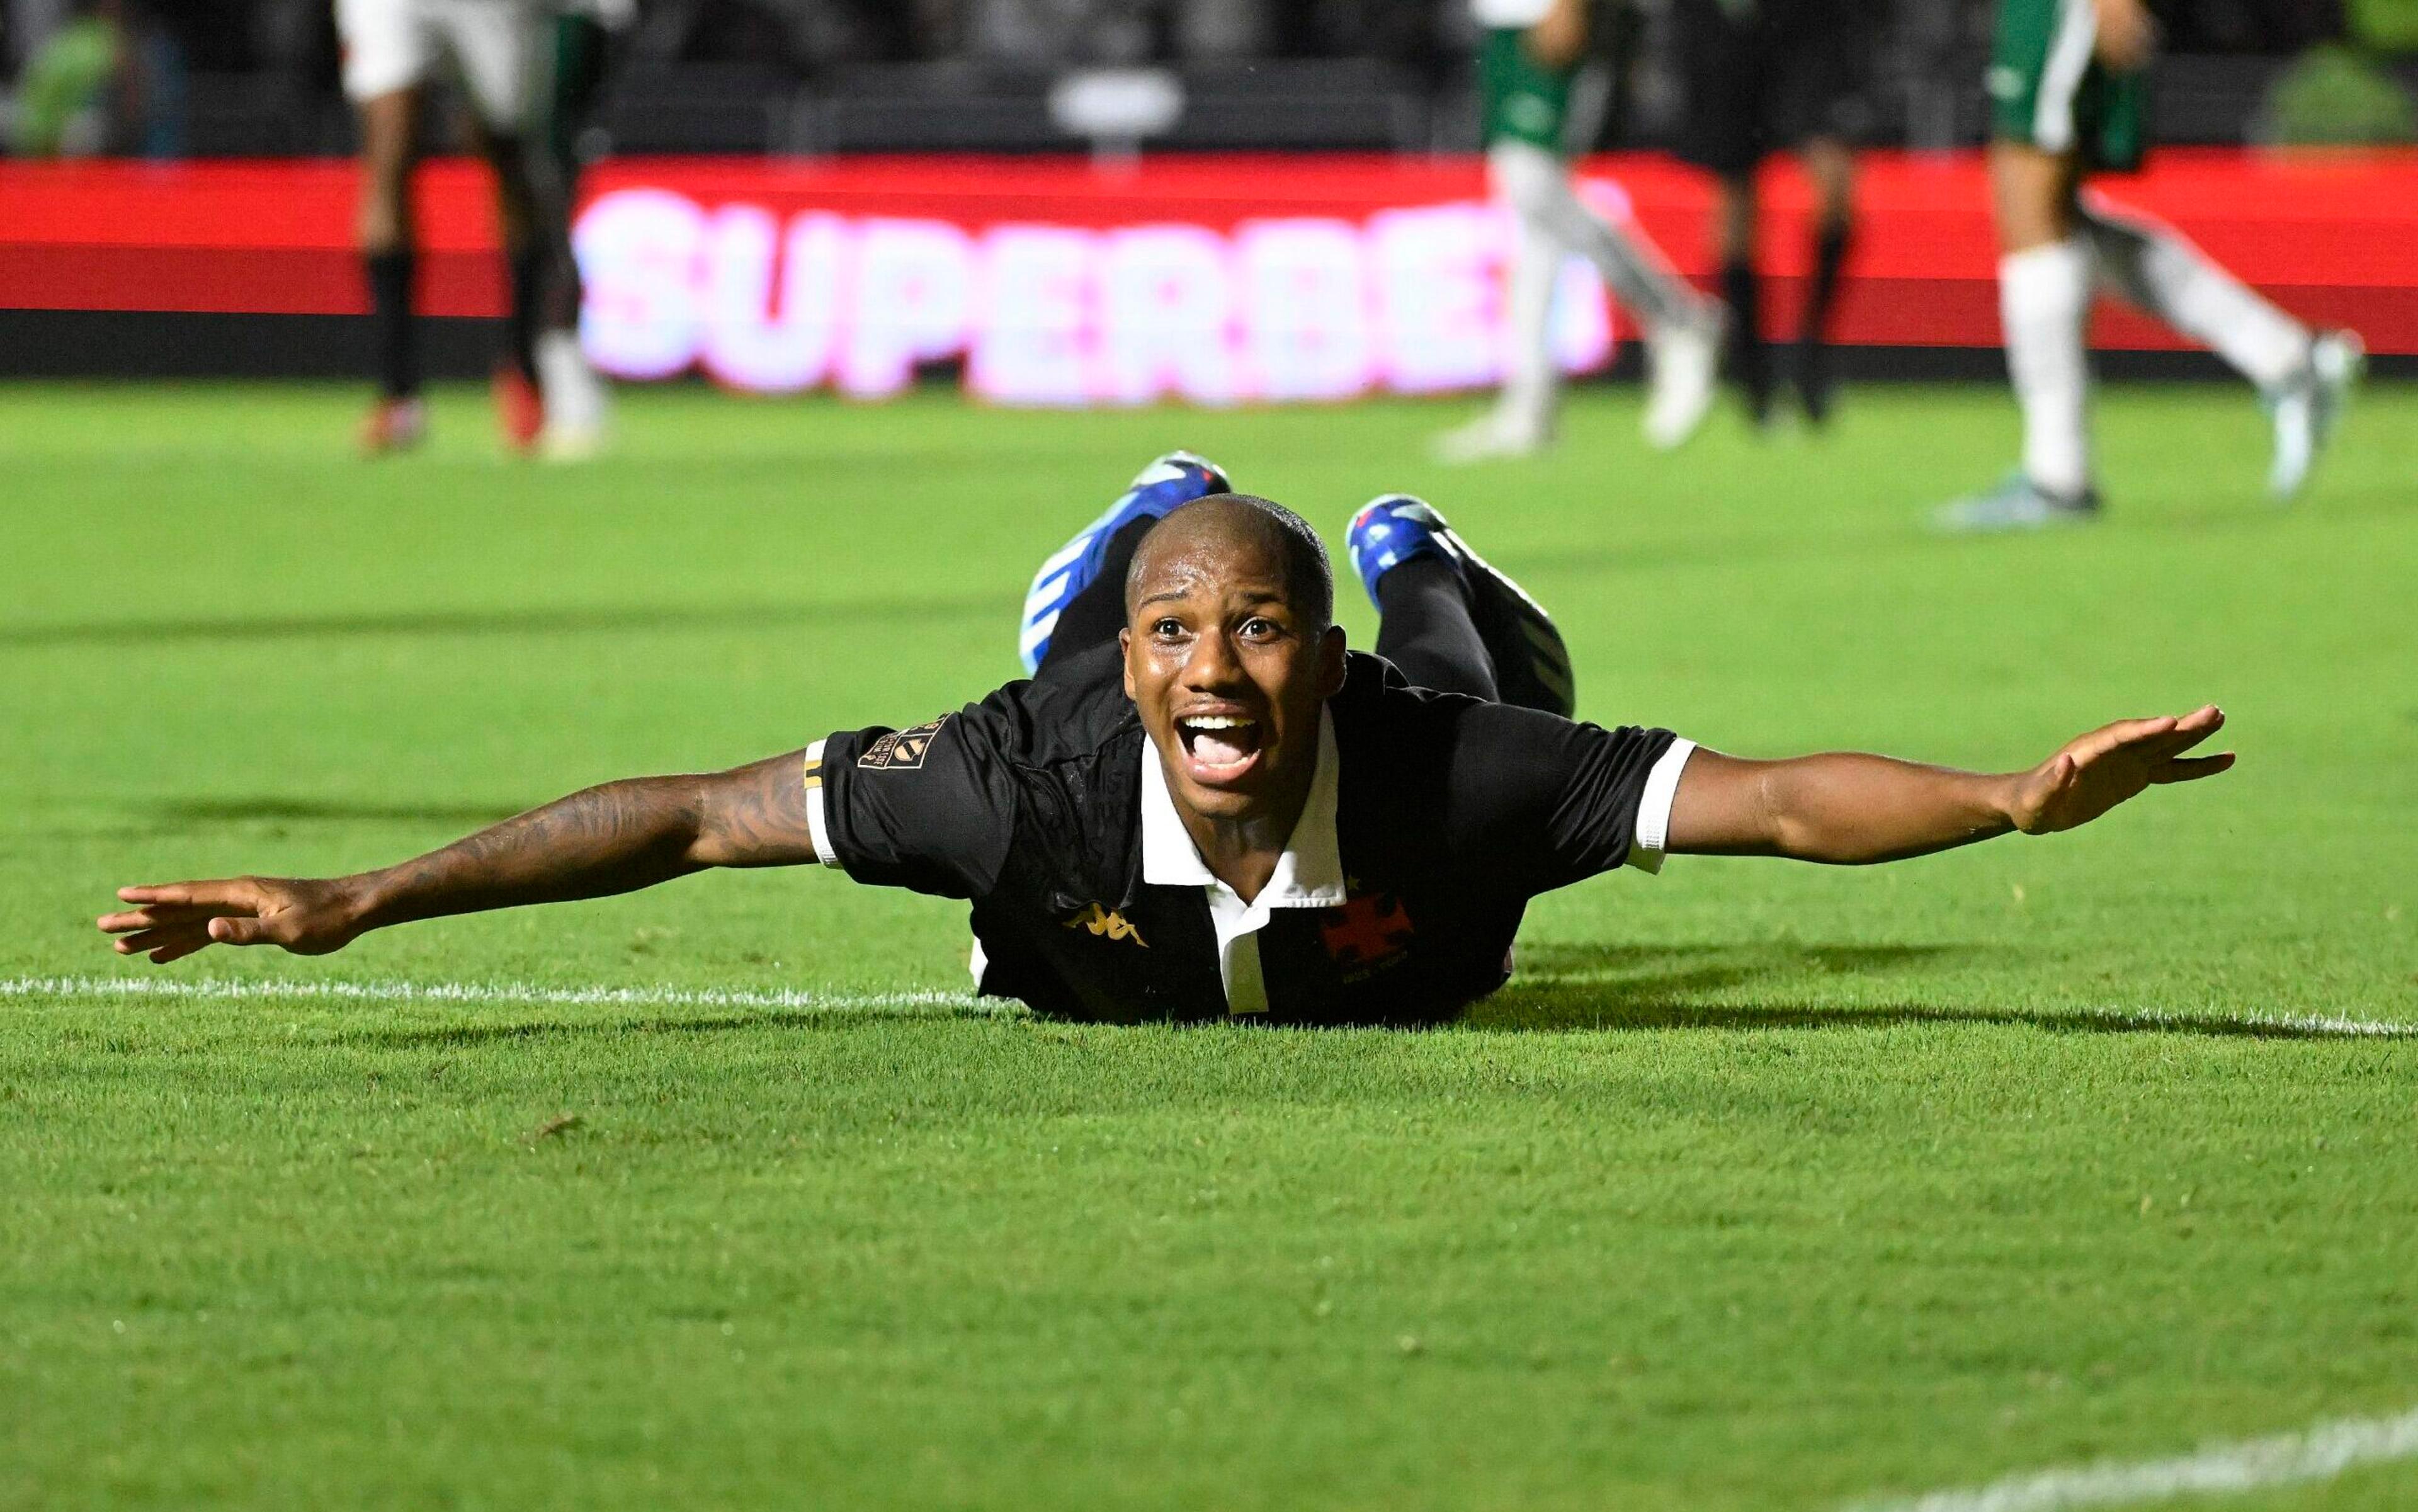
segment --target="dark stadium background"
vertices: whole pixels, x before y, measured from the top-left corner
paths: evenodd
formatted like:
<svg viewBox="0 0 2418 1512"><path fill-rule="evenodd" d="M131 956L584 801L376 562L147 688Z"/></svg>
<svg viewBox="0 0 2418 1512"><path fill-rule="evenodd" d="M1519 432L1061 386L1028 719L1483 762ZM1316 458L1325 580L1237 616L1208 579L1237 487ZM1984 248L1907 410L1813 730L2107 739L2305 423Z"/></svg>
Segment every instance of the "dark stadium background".
<svg viewBox="0 0 2418 1512"><path fill-rule="evenodd" d="M1052 110L1053 90L1088 71L1145 72L1181 91L1181 112L1140 145L1149 160L1222 153L1379 154L1411 162L1472 164L1477 129L1465 0L647 0L581 152L593 159L845 163L859 154L1062 156L1076 164L1094 146ZM2190 0L2163 7L2166 44L2155 75L2157 140L2192 150L2197 186L2144 200L2269 287L2319 289L2311 313L2359 325L2385 371L2398 371L2418 340L2418 253L2376 246L2409 230L2402 221L2326 222L2342 205L2385 210L2418 160L2390 150L2418 136L2418 4L2410 0ZM336 83L336 45L329 0L9 0L0 15L0 54L13 79L63 23L95 13L119 32L120 69L64 138L69 154L197 163L322 159L316 176L295 179L298 206L317 194L332 227L355 128ZM69 183L86 212L138 223L161 195L187 192L187 215L242 215L232 199L215 213L189 196L207 177L120 176L106 206L93 199L102 182L1 166L0 233L0 374L344 375L360 367L350 294L303 305L178 290L189 273L138 267L144 248L93 249L58 228L56 192ZM1872 145L1919 164L1951 160L1982 141L1988 0L1896 0L1874 68ZM1700 187L1660 158L1682 107L1663 43L1664 0L1603 6L1600 151L1684 271L1701 278ZM1935 299L1962 313L1933 335L1863 332L1851 298L1845 337L1867 375L1982 375L1997 371L1978 199L1940 256L1955 285ZM2256 209L2267 188L2227 192L2214 153L2272 160L2273 148L2381 144L2364 184L2335 184L2322 205L2278 209L2279 225L2319 221L2313 237L2262 249L2263 231L2191 223L2195 206ZM478 318L500 307L492 271L467 252L458 288L432 287L435 367L461 376L482 371L492 345ZM2115 354L2113 374L2213 374L2217 367L2119 320L2099 334ZM459 149L459 113L438 89L428 106L431 141ZM351 279L330 231L317 282ZM29 113L21 98L4 139L23 158ZM1871 243L1890 237L1884 189ZM475 221L479 191L467 177L455 186ZM283 284L288 274L263 262L254 278ZM1785 309L1792 283L1783 268L1774 294Z"/></svg>

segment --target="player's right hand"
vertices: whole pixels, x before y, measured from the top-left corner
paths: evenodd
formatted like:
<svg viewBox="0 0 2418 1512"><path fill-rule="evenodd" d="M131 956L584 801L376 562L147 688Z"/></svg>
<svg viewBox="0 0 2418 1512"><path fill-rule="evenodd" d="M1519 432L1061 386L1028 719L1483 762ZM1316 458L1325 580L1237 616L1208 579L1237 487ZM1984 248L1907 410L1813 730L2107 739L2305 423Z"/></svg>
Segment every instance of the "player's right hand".
<svg viewBox="0 0 2418 1512"><path fill-rule="evenodd" d="M2097 24L2095 49L2098 61L2105 68L2119 73L2133 72L2147 67L2153 57L2158 40L2156 21L2142 0L2095 0Z"/></svg>
<svg viewBox="0 0 2418 1512"><path fill-rule="evenodd" d="M156 965L176 960L214 944L243 945L271 944L298 955L322 955L341 949L364 930L354 889L345 880L247 877L121 888L116 896L133 908L99 917L98 928L116 937L112 947L121 955L146 954Z"/></svg>

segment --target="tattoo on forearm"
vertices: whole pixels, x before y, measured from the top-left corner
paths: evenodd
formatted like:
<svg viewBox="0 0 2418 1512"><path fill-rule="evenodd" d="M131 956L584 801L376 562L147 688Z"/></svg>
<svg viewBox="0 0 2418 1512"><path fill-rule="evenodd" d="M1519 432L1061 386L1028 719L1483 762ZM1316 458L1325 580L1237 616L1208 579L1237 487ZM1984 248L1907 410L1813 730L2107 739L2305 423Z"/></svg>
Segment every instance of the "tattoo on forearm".
<svg viewBox="0 0 2418 1512"><path fill-rule="evenodd" d="M686 854L696 833L700 802L694 778L653 778L610 783L572 795L390 869L387 877L397 920L526 904L598 896L635 890L696 869Z"/></svg>

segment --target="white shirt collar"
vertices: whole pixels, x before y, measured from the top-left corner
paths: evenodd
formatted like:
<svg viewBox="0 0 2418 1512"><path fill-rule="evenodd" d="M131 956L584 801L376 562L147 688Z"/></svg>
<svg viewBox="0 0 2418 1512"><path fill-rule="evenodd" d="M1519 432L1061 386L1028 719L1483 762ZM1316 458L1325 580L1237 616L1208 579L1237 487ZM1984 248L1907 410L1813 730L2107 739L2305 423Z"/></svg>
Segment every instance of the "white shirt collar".
<svg viewBox="0 0 2418 1512"><path fill-rule="evenodd" d="M1316 770L1305 805L1268 883L1253 902L1252 912L1277 907L1337 907L1347 901L1337 832L1339 764L1331 712L1321 707ZM1159 751L1146 737L1140 794L1144 882L1165 886L1204 885L1224 888L1201 858L1173 804Z"/></svg>

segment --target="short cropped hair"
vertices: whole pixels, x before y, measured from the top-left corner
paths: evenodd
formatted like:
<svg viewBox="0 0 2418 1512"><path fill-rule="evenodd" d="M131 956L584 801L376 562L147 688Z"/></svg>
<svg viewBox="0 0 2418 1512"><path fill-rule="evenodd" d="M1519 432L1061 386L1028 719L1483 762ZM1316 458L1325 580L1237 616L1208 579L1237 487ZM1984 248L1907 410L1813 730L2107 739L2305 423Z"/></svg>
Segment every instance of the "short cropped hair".
<svg viewBox="0 0 2418 1512"><path fill-rule="evenodd" d="M1287 601L1312 631L1322 632L1334 622L1334 574L1328 552L1318 533L1301 515L1282 505L1262 496L1235 494L1209 495L1176 508L1152 527L1152 533L1202 506L1242 506L1242 530L1276 549L1282 557ZM1125 599L1129 616L1138 589L1143 553L1138 546L1129 563L1125 587Z"/></svg>

